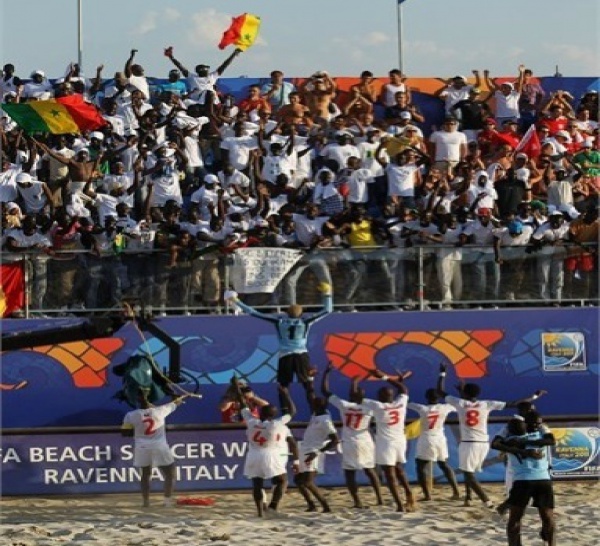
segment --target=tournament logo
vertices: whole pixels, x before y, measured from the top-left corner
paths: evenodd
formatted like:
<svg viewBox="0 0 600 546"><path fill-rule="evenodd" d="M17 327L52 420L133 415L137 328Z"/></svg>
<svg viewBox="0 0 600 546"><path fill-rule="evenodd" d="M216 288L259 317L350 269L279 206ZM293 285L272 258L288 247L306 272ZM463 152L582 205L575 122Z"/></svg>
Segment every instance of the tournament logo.
<svg viewBox="0 0 600 546"><path fill-rule="evenodd" d="M543 369L550 372L557 371L583 371L587 370L587 366L585 350L585 339L583 333L579 332L573 332L571 333L542 333L542 355Z"/></svg>
<svg viewBox="0 0 600 546"><path fill-rule="evenodd" d="M577 477L584 478L600 478L599 443L600 429L596 427L580 427L558 428L553 427L551 431L556 440L556 444L552 449L552 468L551 473L553 478L573 478Z"/></svg>

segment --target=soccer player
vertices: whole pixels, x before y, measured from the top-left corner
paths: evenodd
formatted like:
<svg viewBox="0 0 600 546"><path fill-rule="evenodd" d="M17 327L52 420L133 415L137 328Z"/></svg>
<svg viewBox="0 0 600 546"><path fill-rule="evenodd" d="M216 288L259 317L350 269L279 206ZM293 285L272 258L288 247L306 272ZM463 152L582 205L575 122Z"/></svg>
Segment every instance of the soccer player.
<svg viewBox="0 0 600 546"><path fill-rule="evenodd" d="M426 390L425 395L427 401L426 405L409 402L407 407L420 415L420 434L417 441L416 456L417 478L424 494L423 501L431 501L430 477L432 465L435 461L452 487L453 495L450 500L461 499L455 475L452 469L447 463L448 455L447 439L444 433L444 424L449 413L456 411L452 405L440 402L440 393L444 391L445 367L441 364L437 386Z"/></svg>
<svg viewBox="0 0 600 546"><path fill-rule="evenodd" d="M346 484L354 503L355 508L364 508L358 494L358 486L356 482L356 470L363 470L367 476L374 490L378 506L383 504L379 479L375 470L375 445L369 427L374 413L362 404L364 397L364 390L358 387L350 392L349 401L341 399L329 390L329 376L332 369L331 363L329 363L322 378L322 394L330 403L339 410L342 422L342 466L345 476Z"/></svg>
<svg viewBox="0 0 600 546"><path fill-rule="evenodd" d="M267 405L260 408L260 418L256 418L248 408L247 404L236 378L232 382L236 386L242 415L247 427L248 451L246 457L244 469L244 475L252 480L253 488L253 496L257 509L258 516L263 517L265 513L264 498L264 481L270 479L274 487L271 501L266 509L276 511L287 487L286 457L282 457L282 443L290 438L289 430L286 425L292 418L295 413L295 407L286 388L279 385L280 394L286 401L287 412L277 418L277 408L271 405ZM292 441L288 442L294 458L293 463L295 472L298 472L298 454L296 445L292 436Z"/></svg>
<svg viewBox="0 0 600 546"><path fill-rule="evenodd" d="M277 331L279 342L279 356L277 376L277 382L287 388L293 381L295 375L306 391L307 398L310 408L314 392L313 379L314 371L310 365L307 344L310 327L316 322L332 312L332 303L331 286L326 283L320 283L319 288L323 296L323 307L321 311L310 316L303 317L303 308L297 304L289 306L285 316L262 313L240 301L236 292L227 290L224 296L226 301L231 301L244 311L252 316L273 323ZM281 412L286 412L285 400L280 397Z"/></svg>
<svg viewBox="0 0 600 546"><path fill-rule="evenodd" d="M168 507L173 505L174 475L174 459L166 439L165 424L166 417L172 413L184 400L185 396L176 398L171 402L154 408L147 399L146 394L140 388L138 396L140 408L129 412L125 415L122 427L123 436L134 437L134 467L141 467L141 488L143 500L143 507L150 507L150 481L153 467L159 467L164 479L164 506Z"/></svg>
<svg viewBox="0 0 600 546"><path fill-rule="evenodd" d="M311 401L312 415L300 446L300 470L295 479L295 483L307 503L307 512L314 512L318 509L312 497L318 501L322 508L322 512L331 512L330 507L323 494L314 481L319 468L324 462L324 453L334 448L339 442L334 424L327 409L327 399L313 396Z"/></svg>
<svg viewBox="0 0 600 546"><path fill-rule="evenodd" d="M361 404L373 412L376 425L375 448L376 463L382 467L388 487L397 506L397 511L403 513L404 509L397 486L399 481L406 494L406 512L414 511L414 498L406 475L402 465L406 463L406 437L404 432L406 411L408 400L408 390L403 381L412 375L412 372L406 372L395 378L388 377L378 370L370 372L376 377L388 382L395 388L396 392L390 387L383 387L379 389L378 400L364 398ZM352 390L355 394L358 390L359 378L354 378L352 385Z"/></svg>
<svg viewBox="0 0 600 546"><path fill-rule="evenodd" d="M460 397L448 396L443 390L440 395L445 396L446 402L457 409L460 432L459 457L459 469L464 473L465 493L464 506L471 506L471 491L474 491L477 496L487 507L492 508L493 504L474 475L481 470L483 463L489 451L488 418L491 411L502 410L507 407L516 407L523 402L531 402L541 395L543 391L537 391L531 397L510 402L487 400L477 400L480 393L480 387L473 383L465 383L461 381L457 387Z"/></svg>
<svg viewBox="0 0 600 546"><path fill-rule="evenodd" d="M533 499L533 505L537 508L542 523L541 538L547 546L556 546L556 532L554 516L554 496L551 478L549 471L549 463L547 450L542 446L553 445L554 438L549 438L540 432L527 433L527 425L524 420L515 418L510 420L507 426L509 436L505 439L494 441L494 447L509 454L514 476L514 482L510 492L508 503L510 507L509 518L507 524L507 537L509 546L521 546L521 522L529 501Z"/></svg>

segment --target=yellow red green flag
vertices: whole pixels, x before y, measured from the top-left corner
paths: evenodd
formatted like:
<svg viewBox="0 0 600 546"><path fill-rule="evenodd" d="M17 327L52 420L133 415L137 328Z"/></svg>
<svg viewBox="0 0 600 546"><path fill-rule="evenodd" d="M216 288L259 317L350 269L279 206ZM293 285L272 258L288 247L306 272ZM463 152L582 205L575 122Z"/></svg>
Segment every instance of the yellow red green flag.
<svg viewBox="0 0 600 546"><path fill-rule="evenodd" d="M253 45L258 35L261 22L261 18L253 14L245 13L237 17L232 18L232 24L224 33L218 48L223 49L230 45L234 45L239 49L244 51Z"/></svg>

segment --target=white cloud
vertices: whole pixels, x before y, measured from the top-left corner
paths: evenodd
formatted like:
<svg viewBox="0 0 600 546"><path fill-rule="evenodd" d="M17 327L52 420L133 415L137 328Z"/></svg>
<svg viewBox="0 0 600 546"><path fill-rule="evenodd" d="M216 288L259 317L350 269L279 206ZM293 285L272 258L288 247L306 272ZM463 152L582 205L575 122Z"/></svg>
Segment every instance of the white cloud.
<svg viewBox="0 0 600 546"><path fill-rule="evenodd" d="M591 48L572 44L546 43L542 47L547 51L546 55L552 64L565 65L575 63L580 65L588 70L598 67L598 61L597 52Z"/></svg>
<svg viewBox="0 0 600 546"><path fill-rule="evenodd" d="M154 11L150 11L145 14L139 22L136 28L132 32L137 35L143 35L148 33L152 31L157 28L158 13Z"/></svg>
<svg viewBox="0 0 600 546"><path fill-rule="evenodd" d="M231 16L223 12L219 12L212 8L210 8L194 13L191 18L191 27L186 34L188 42L199 49L206 50L214 50L214 48L220 41L224 31L231 25Z"/></svg>
<svg viewBox="0 0 600 546"><path fill-rule="evenodd" d="M178 20L181 16L181 13L177 10L173 8L169 7L166 7L164 11L164 16L166 20L170 21L174 21Z"/></svg>
<svg viewBox="0 0 600 546"><path fill-rule="evenodd" d="M375 31L366 35L363 39L363 44L368 45L378 45L386 43L392 40L389 35L379 31Z"/></svg>

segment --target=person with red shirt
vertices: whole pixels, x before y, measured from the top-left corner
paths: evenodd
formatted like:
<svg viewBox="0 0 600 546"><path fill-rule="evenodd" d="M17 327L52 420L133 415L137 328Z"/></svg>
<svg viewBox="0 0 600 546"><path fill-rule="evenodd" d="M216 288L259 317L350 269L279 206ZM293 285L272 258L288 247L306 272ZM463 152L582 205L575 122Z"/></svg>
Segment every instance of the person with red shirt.
<svg viewBox="0 0 600 546"><path fill-rule="evenodd" d="M569 121L568 117L564 115L564 108L559 105L554 105L549 108L545 117L539 122L539 127L547 127L551 136L555 135L559 131L566 130Z"/></svg>
<svg viewBox="0 0 600 546"><path fill-rule="evenodd" d="M222 423L239 423L244 421L241 415L241 406L237 398L237 390L232 383L228 388L219 405L219 409L221 412ZM250 387L242 382L238 383L246 405L254 417L259 418L260 407L269 406L269 403L255 394Z"/></svg>
<svg viewBox="0 0 600 546"><path fill-rule="evenodd" d="M259 111L271 112L271 106L268 100L260 95L260 85L250 85L248 97L244 99L238 104L239 110L248 114L250 116L253 111L258 115Z"/></svg>

